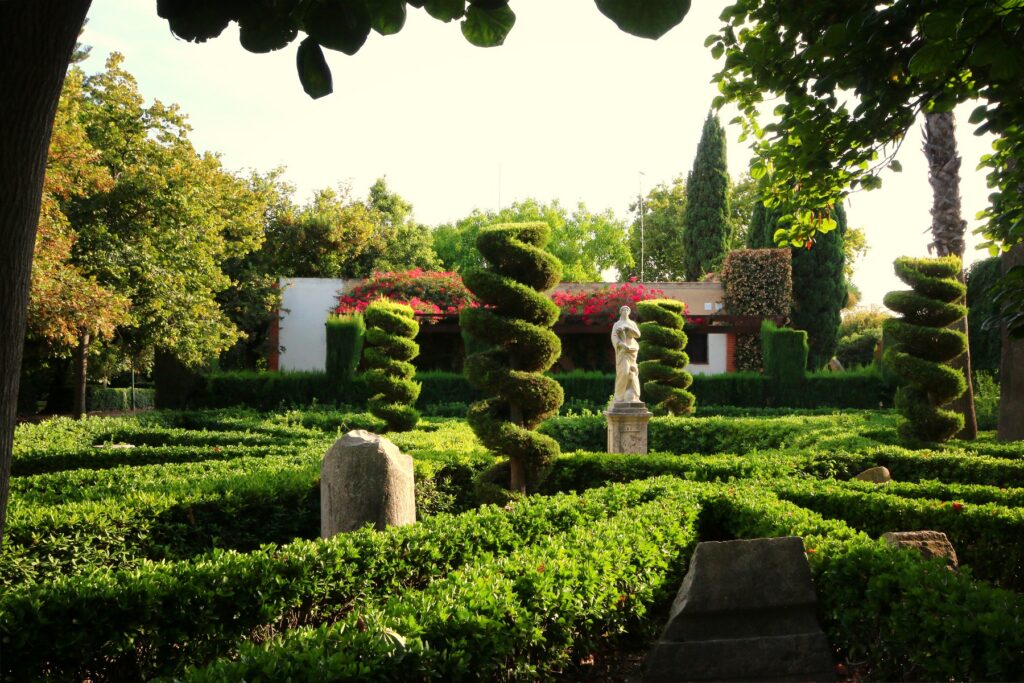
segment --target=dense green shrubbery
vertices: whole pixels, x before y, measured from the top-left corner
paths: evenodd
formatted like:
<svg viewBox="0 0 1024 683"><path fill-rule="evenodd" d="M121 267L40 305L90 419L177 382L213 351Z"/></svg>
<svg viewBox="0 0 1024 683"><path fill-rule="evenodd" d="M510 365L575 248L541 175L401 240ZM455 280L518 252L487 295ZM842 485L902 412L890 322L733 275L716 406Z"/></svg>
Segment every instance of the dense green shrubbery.
<svg viewBox="0 0 1024 683"><path fill-rule="evenodd" d="M991 329L986 328L985 323L997 313L997 307L991 292L992 287L1000 277L1001 262L999 257L992 257L974 262L967 272L966 304L968 308L969 342L972 368L977 371L998 372L1000 366L1001 348L1001 333L998 327Z"/></svg>
<svg viewBox="0 0 1024 683"><path fill-rule="evenodd" d="M115 680L147 678L229 651L234 641L264 628L272 632L289 624L317 624L352 613L351 601L356 597L382 599L405 588L421 588L467 562L501 556L580 526L580 536L594 538L604 519L619 516L649 522L635 512L681 490L681 484L665 481L611 487L579 497L533 498L513 504L508 511L493 507L458 516L437 516L415 525L376 532L369 529L338 535L326 542L301 540L280 548L268 546L246 554L218 551L186 563L144 563L135 570L56 579L52 584L11 589L0 598L0 640L20 656L3 658L1 667L11 680L31 680L45 672L63 679L102 676ZM678 505L663 516L682 534ZM67 623L89 624L68 639ZM693 515L697 509L690 503L685 514Z"/></svg>
<svg viewBox="0 0 1024 683"><path fill-rule="evenodd" d="M785 406L784 400L795 403L794 407L867 408L892 405L892 389L874 367L840 373L808 373L801 391L783 396L774 389L770 379L759 373L740 372L711 375L695 375L690 390L701 404L743 407ZM369 391L364 377L357 375L345 388L328 381L326 374L313 372L267 372L233 371L213 373L206 377L204 387L192 394L190 405L194 407L215 407L246 406L261 410L314 406L320 404L338 404L350 406L365 406ZM415 379L422 387L416 407L422 411L438 404L471 403L481 399L481 394L461 374L439 371L424 371L416 374ZM614 374L576 370L547 375L562 387L565 403L584 404L594 409L606 407L614 387Z"/></svg>
<svg viewBox="0 0 1024 683"><path fill-rule="evenodd" d="M752 315L766 317L789 316L792 304L792 272L790 249L742 249L729 252L725 259L721 276L724 287L723 301L725 312L731 315ZM755 334L738 334L735 348L737 368L743 371L759 371L761 367L761 349L759 336Z"/></svg>
<svg viewBox="0 0 1024 683"><path fill-rule="evenodd" d="M367 327L364 360L366 367L365 378L370 394L367 404L371 412L385 423L388 431L407 431L415 427L420 415L413 407L420 393L421 386L413 380L415 368L410 361L419 354L419 346L414 340L420 327L413 316L413 309L407 305L381 299L371 303L363 313Z"/></svg>
<svg viewBox="0 0 1024 683"><path fill-rule="evenodd" d="M329 316L325 324L326 344L325 371L331 382L342 387L351 382L360 363L366 331L366 327L362 314L340 315Z"/></svg>
<svg viewBox="0 0 1024 683"><path fill-rule="evenodd" d="M916 259L903 257L895 260L896 275L913 289L888 293L883 300L886 306L901 314L902 318L885 320L884 327L887 344L884 361L901 382L895 403L906 420L900 427L900 435L908 441L939 442L947 440L964 427L964 415L941 407L961 395L967 386L962 371L948 366L948 362L963 353L967 347L967 341L963 333L946 327L966 316L967 309L961 304L966 287L956 279L962 269L959 257Z"/></svg>
<svg viewBox="0 0 1024 683"><path fill-rule="evenodd" d="M543 679L565 669L576 655L593 652L603 640L632 626L655 605L663 605L673 595L696 540L696 520L700 510L696 490L673 480L651 483L672 492L633 509L555 534L502 556L480 558L419 591L408 591L388 599L363 599L336 624L309 631L297 631L259 646L244 645L234 660L222 660L204 669L188 671L185 681L247 680L272 670L277 678L306 678L314 661L317 678L336 680L367 676L381 680L495 680L509 677Z"/></svg>
<svg viewBox="0 0 1024 683"><path fill-rule="evenodd" d="M525 492L536 488L543 470L558 453L558 444L533 430L548 417L556 413L564 398L561 385L543 374L558 358L561 348L559 339L551 329L560 314L558 306L542 293L556 285L561 275L561 263L544 249L550 239L550 228L544 223L499 224L482 230L477 239L477 247L490 267L470 270L464 274L464 282L484 307L462 309L460 323L467 333L492 345L491 349L473 354L465 360L466 376L475 387L491 397L472 404L467 418L479 440L496 453L507 457L511 474L511 491Z"/></svg>
<svg viewBox="0 0 1024 683"><path fill-rule="evenodd" d="M680 415L693 413L694 395L686 390L693 383L693 378L685 369L690 360L684 350L688 342L684 329L685 303L668 299L656 299L636 303L639 316L644 322L640 324L641 338L638 359L640 380L643 384L642 392L655 415Z"/></svg>
<svg viewBox="0 0 1024 683"><path fill-rule="evenodd" d="M505 508L486 507L460 515L440 514L478 506L474 479L494 461L463 420L424 419L416 430L392 435L397 446L415 457L419 525L380 532L363 531L326 541L291 539L316 536L319 459L334 438L353 427L380 428L375 417L326 408L265 414L244 409L143 413L133 416L19 425L14 463L38 474L13 477L9 533L0 567L0 643L19 657L0 657L0 679L139 680L163 675L210 680L256 675L322 678L325 671L344 673L356 657L363 677L465 677L497 671L547 678L595 650L614 648L614 633L649 634L658 628L694 541L797 533L805 539L828 639L865 679L1012 679L1024 664L1020 624L1024 611L1020 593L996 589L979 578L1020 588L1024 547L1024 448L986 438L916 450L898 446L894 412L716 408L703 405L701 412L726 415L651 420L652 454L636 456L579 451L556 458L540 488L544 494L574 489L584 494L528 497ZM964 566L960 574L872 540L865 533L925 527L949 533ZM605 424L600 414L552 419L544 426L568 447L605 451ZM888 467L895 480L884 487L846 479L876 464ZM138 466L140 457L183 461ZM106 462L101 468L78 467L94 456ZM133 449L108 448L117 443L139 444ZM608 486L659 475L667 478ZM839 385L822 375L821 387Z"/></svg>
<svg viewBox="0 0 1024 683"><path fill-rule="evenodd" d="M845 368L850 368L868 366L874 363L876 350L882 337L881 329L871 329L848 336L839 339L836 352L836 357Z"/></svg>
<svg viewBox="0 0 1024 683"><path fill-rule="evenodd" d="M125 411L133 409L132 396L133 390L129 388L115 388L90 386L88 392L87 406L89 411ZM154 408L155 389L147 388L134 388L134 409Z"/></svg>
<svg viewBox="0 0 1024 683"><path fill-rule="evenodd" d="M841 519L856 528L876 537L886 532L923 529L939 529L946 533L957 552L960 561L970 566L976 575L1005 587L1019 590L1024 587L1024 509L1013 509L992 503L965 503L961 501L926 498L910 498L889 493L886 486L867 491L827 481L821 482L793 479L773 483L772 488L783 498L833 519Z"/></svg>
<svg viewBox="0 0 1024 683"><path fill-rule="evenodd" d="M731 487L715 498L705 499L705 514L714 519L719 532L729 537L750 538L765 536L796 535L803 537L819 598L819 612L831 643L851 662L859 662L868 678L876 680L1014 680L1024 666L1024 634L1018 626L1024 616L1024 599L1017 593L975 583L968 572L950 573L941 560L923 561L917 553L893 548L852 530L841 521L826 520L818 514L781 500L768 492L748 487Z"/></svg>
<svg viewBox="0 0 1024 683"><path fill-rule="evenodd" d="M764 320L761 326L761 339L764 373L772 379L776 384L797 385L804 379L808 353L807 334L804 330L777 327L772 321Z"/></svg>

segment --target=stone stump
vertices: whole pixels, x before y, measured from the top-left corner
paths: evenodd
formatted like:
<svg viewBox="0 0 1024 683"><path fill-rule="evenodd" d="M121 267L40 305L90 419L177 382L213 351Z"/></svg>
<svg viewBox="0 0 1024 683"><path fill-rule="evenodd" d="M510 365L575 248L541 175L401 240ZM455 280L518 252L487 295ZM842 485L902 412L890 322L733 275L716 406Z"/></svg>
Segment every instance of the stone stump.
<svg viewBox="0 0 1024 683"><path fill-rule="evenodd" d="M687 573L675 599L666 628L648 656L643 681L647 683L661 683L691 681L835 681L831 650L816 617L816 595L800 537L698 543Z"/></svg>
<svg viewBox="0 0 1024 683"><path fill-rule="evenodd" d="M356 530L369 523L379 530L389 526L413 524L416 520L413 463L411 456L404 454L388 439L364 430L355 430L349 432L335 442L324 457L321 469L321 538L328 538L338 533Z"/></svg>
<svg viewBox="0 0 1024 683"><path fill-rule="evenodd" d="M645 402L639 401L618 401L611 404L608 410L603 412L606 417L608 433L607 446L607 452L625 454L646 454L648 450L648 424L653 413L647 410Z"/></svg>

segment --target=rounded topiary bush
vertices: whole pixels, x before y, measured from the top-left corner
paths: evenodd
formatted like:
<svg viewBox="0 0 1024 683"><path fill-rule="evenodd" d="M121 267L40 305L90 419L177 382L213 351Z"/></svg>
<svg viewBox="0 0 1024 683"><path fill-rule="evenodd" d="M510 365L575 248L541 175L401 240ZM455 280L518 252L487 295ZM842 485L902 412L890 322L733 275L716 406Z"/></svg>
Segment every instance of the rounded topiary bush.
<svg viewBox="0 0 1024 683"><path fill-rule="evenodd" d="M556 413L563 400L563 391L557 382L543 374L558 358L561 347L559 339L550 329L559 317L559 308L542 292L556 285L561 275L561 263L543 248L550 240L550 228L544 223L497 224L480 232L476 244L488 267L463 273L464 283L484 306L462 310L460 321L462 328L475 338L491 345L490 349L469 355L466 360L465 373L472 384L493 397L473 404L468 411L468 422L482 443L491 450L508 457L510 469L510 489L520 492L535 490L544 469L559 453L557 441L533 431L543 420Z"/></svg>
<svg viewBox="0 0 1024 683"><path fill-rule="evenodd" d="M904 282L911 286L912 290L891 292L884 297L884 305L902 315L885 321L883 327L887 347L883 361L900 383L894 404L906 420L898 427L901 437L909 441L937 442L949 439L963 427L964 416L940 407L960 396L967 389L963 373L945 364L966 351L967 341L963 333L945 328L966 315L966 307L961 304L967 288L956 279L962 267L958 257L930 258L902 258L895 260L896 275Z"/></svg>
<svg viewBox="0 0 1024 683"><path fill-rule="evenodd" d="M418 423L419 413L412 407L419 395L421 387L419 383L413 381L415 367L409 362L419 354L419 346L413 341L420 327L414 318L413 309L409 306L382 299L373 302L364 310L363 317L366 325L364 361L368 369L365 376L371 395L368 404L370 411L377 417L385 421L389 431L408 431Z"/></svg>
<svg viewBox="0 0 1024 683"><path fill-rule="evenodd" d="M695 396L686 389L693 383L693 377L684 370L690 360L684 350L687 343L687 336L683 330L685 306L682 302L669 299L653 299L636 303L639 318L644 321L640 324L639 374L642 385L642 393L654 413L660 415L676 415L691 414L694 409Z"/></svg>

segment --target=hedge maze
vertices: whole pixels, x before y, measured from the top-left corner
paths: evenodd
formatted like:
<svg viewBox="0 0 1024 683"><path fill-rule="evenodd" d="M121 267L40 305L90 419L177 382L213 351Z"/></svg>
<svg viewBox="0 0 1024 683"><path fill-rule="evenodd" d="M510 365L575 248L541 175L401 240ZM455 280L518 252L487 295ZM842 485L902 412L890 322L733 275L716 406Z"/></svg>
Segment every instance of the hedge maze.
<svg viewBox="0 0 1024 683"><path fill-rule="evenodd" d="M578 679L586 674L589 657L623 648L641 652L660 627L697 541L796 534L804 538L819 598L820 618L840 662L867 680L1014 680L1024 668L1024 446L983 439L914 450L901 446L894 411L809 412L785 415L754 410L743 415L702 406L695 417L654 417L650 456L607 455L601 415L554 417L539 429L562 447L535 494L504 506L478 505L473 480L494 462L463 419L423 418L417 428L390 437L415 459L419 524L377 532L365 530L319 541L318 474L321 455L339 434L356 427L380 431L384 423L369 414L320 409L266 413L241 409L147 414L20 426L17 434L8 533L0 563L0 676L5 680L257 680L327 680L361 676L379 680ZM886 530L944 530L960 555L960 572L876 540ZM895 481L878 486L854 480L854 474L877 464L889 467Z"/></svg>

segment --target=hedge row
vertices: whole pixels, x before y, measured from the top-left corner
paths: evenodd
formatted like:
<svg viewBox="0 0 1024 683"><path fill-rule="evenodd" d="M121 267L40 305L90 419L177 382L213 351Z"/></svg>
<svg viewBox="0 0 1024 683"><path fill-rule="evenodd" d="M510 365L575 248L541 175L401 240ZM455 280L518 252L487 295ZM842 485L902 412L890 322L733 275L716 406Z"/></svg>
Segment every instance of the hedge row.
<svg viewBox="0 0 1024 683"><path fill-rule="evenodd" d="M464 564L484 557L503 556L579 526L582 538L593 538L602 519L617 515L643 521L640 533L649 533L648 520L635 512L648 502L674 498L688 489L684 481L658 480L611 486L579 496L532 497L503 509L491 506L457 516L438 515L411 526L338 535L327 542L301 540L282 547L266 546L247 554L218 550L193 561L173 563L143 563L132 571L94 573L88 576L57 578L50 584L14 588L0 597L0 639L6 651L19 655L0 659L0 669L9 680L33 680L47 674L55 678L136 680L172 673L184 665L228 653L238 638L273 633L287 626L322 623L346 615L359 595L379 599L407 588L420 588ZM666 515L675 526L696 508L690 502ZM660 555L661 571L670 558ZM69 632L67 623L83 625ZM551 577L561 576L553 563Z"/></svg>
<svg viewBox="0 0 1024 683"><path fill-rule="evenodd" d="M115 388L91 386L88 390L87 400L88 410L93 411L126 411L132 409L132 388ZM155 404L155 389L149 388L137 388L133 389L135 394L134 405L135 409L142 409L153 408Z"/></svg>
<svg viewBox="0 0 1024 683"><path fill-rule="evenodd" d="M293 445L231 445L202 447L194 445L144 446L126 448L113 445L100 445L76 451L38 454L15 457L12 463L12 475L20 476L79 469L103 469L117 467L232 459L246 457L270 457L294 453L297 446L303 445L309 441L305 440Z"/></svg>
<svg viewBox="0 0 1024 683"><path fill-rule="evenodd" d="M871 680L1016 680L1024 668L1024 596L974 581L969 571L949 572L941 560L923 561L918 553L894 548L854 531L840 521L826 519L791 502L781 501L767 491L735 486L721 489L718 497L706 500L701 525L704 539L705 519L715 521L722 536L744 538L802 535L819 597L819 612L832 645L839 648L848 661L859 663L862 677Z"/></svg>
<svg viewBox="0 0 1024 683"><path fill-rule="evenodd" d="M696 375L691 389L699 404L753 407L772 406L804 407L873 408L891 405L893 389L873 367L839 373L810 373L802 381L781 384L760 373L729 373L714 375ZM231 406L247 406L263 410L277 409L283 406L305 406L324 403L364 406L370 393L361 374L345 385L330 381L325 373L305 372L238 372L215 372L203 378L202 386L182 401L194 408L219 408ZM461 403L469 404L482 397L461 374L443 372L420 372L415 379L423 385L416 405L420 410L436 404ZM614 386L614 374L575 371L550 375L562 386L567 404L579 403L603 408L608 402Z"/></svg>
<svg viewBox="0 0 1024 683"><path fill-rule="evenodd" d="M858 490L833 482L790 479L773 482L770 487L782 498L831 518L839 519L875 537L887 532L928 529L945 532L954 546L961 562L970 566L978 576L1005 587L1019 590L1024 587L1024 508L1009 508L992 503L981 504L932 499L911 498L890 494L884 486L871 491Z"/></svg>
<svg viewBox="0 0 1024 683"><path fill-rule="evenodd" d="M184 487L166 492L146 491L119 498L43 506L23 506L14 501L9 512L0 567L0 586L6 587L51 580L58 576L88 573L99 568L133 567L149 559L185 559L217 547L250 550L268 542L285 543L297 537L312 538L319 533L319 488L316 484L317 464L311 461L277 460L255 464L251 471L225 480L195 481L194 491Z"/></svg>
<svg viewBox="0 0 1024 683"><path fill-rule="evenodd" d="M546 679L570 666L574 660L605 647L609 637L630 630L656 605L663 605L674 594L696 540L696 520L701 508L695 488L681 490L677 481L670 484L675 493L588 526L549 536L504 556L482 558L419 591L406 591L386 600L372 598L357 602L352 611L336 624L309 631L294 631L260 646L243 645L237 657L187 672L186 681L254 680L270 673L277 679L300 680L314 675L321 680L463 680Z"/></svg>
<svg viewBox="0 0 1024 683"><path fill-rule="evenodd" d="M684 417L655 417L648 424L649 450L676 453L702 453L707 454L728 453L743 454L754 450L782 448L806 439L808 430L813 426L825 429L844 418L776 418L772 419L709 417L692 418ZM605 451L607 438L607 425L604 416L587 416L563 417L552 418L541 425L540 431L556 439L564 451Z"/></svg>

